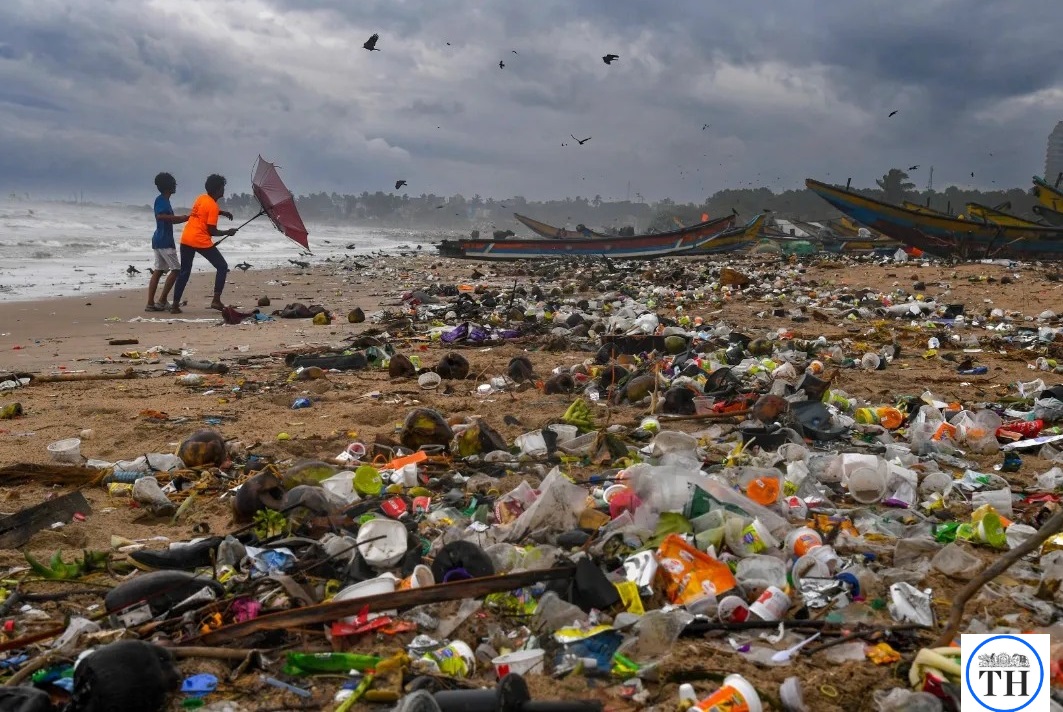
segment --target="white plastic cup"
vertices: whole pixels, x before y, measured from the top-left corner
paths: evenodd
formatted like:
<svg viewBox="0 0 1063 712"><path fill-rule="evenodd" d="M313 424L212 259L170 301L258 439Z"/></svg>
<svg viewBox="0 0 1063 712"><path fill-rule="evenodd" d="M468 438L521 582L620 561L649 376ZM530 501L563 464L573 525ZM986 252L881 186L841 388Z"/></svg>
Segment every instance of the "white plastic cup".
<svg viewBox="0 0 1063 712"><path fill-rule="evenodd" d="M722 623L732 623L743 622L749 619L750 611L748 604L738 596L732 595L726 597L719 601L717 608L717 616Z"/></svg>
<svg viewBox="0 0 1063 712"><path fill-rule="evenodd" d="M427 587L435 585L435 580L431 568L423 564L419 564L413 570L411 575L401 581L399 585L399 590L406 590Z"/></svg>
<svg viewBox="0 0 1063 712"><path fill-rule="evenodd" d="M62 463L81 463L80 447L81 441L79 438L69 438L51 443L47 446L47 450L54 461Z"/></svg>
<svg viewBox="0 0 1063 712"><path fill-rule="evenodd" d="M517 651L496 657L492 661L497 677L500 679L511 673L523 675L532 674L543 674L543 669L545 652L541 649L530 649Z"/></svg>
<svg viewBox="0 0 1063 712"><path fill-rule="evenodd" d="M422 374L418 378L418 385L424 390L435 390L440 384L442 379L438 373L432 372L427 372Z"/></svg>
<svg viewBox="0 0 1063 712"><path fill-rule="evenodd" d="M548 426L548 429L554 432L557 436L557 444L560 444L568 442L576 438L578 434L578 427L572 425L555 423Z"/></svg>
<svg viewBox="0 0 1063 712"><path fill-rule="evenodd" d="M791 603L789 596L780 589L774 586L768 586L761 594L754 603L749 606L750 613L765 621L775 621L783 619L789 610Z"/></svg>
<svg viewBox="0 0 1063 712"><path fill-rule="evenodd" d="M800 527L790 532L785 541L786 549L793 553L796 557L801 557L808 553L812 548L822 545L822 536L815 530L809 527Z"/></svg>
<svg viewBox="0 0 1063 712"><path fill-rule="evenodd" d="M763 712L763 706L758 694L752 684L739 674L732 674L725 678L721 687L710 696L700 701L693 709L702 710L731 710L735 712Z"/></svg>
<svg viewBox="0 0 1063 712"><path fill-rule="evenodd" d="M885 495L887 483L886 474L878 468L862 467L856 469L850 474L848 484L849 494L854 500L862 504L871 504L877 502Z"/></svg>

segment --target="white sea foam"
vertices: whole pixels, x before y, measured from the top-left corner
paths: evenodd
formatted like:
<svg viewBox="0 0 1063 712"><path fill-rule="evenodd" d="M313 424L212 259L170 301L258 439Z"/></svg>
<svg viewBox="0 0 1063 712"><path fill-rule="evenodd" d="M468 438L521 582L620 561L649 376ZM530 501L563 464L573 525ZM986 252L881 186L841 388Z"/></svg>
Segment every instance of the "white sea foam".
<svg viewBox="0 0 1063 712"><path fill-rule="evenodd" d="M150 243L155 225L150 208L17 201L0 199L0 302L101 292L115 289L144 287L153 259ZM249 224L234 237L226 239L221 248L230 266L246 261L257 269L287 265L289 258L315 262L346 255L359 257L375 251L396 252L404 245L425 245L447 235L420 230L307 223L313 257L300 257L300 248L282 235L263 217ZM206 260L197 260L195 271L212 270ZM130 264L142 272L131 277L125 272ZM181 226L174 227L179 241ZM222 217L222 229L230 224ZM238 217L232 227L244 222ZM355 250L346 249L353 242Z"/></svg>

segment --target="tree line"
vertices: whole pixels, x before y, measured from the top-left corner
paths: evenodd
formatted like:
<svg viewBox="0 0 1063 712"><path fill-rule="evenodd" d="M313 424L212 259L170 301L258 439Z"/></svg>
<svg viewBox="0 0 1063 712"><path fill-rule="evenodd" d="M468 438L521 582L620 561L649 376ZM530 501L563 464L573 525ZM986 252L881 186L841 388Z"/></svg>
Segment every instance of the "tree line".
<svg viewBox="0 0 1063 712"><path fill-rule="evenodd" d="M574 227L582 223L593 229L632 226L640 232L668 230L698 222L705 215L714 218L737 213L740 220L748 220L763 211L771 211L776 217L809 221L819 221L840 217L839 213L812 192L804 188L777 193L765 187L753 189L727 189L716 192L700 203L677 203L667 198L656 202L603 200L600 195L544 201L530 201L520 196L503 199L426 194L416 195L365 191L358 195L320 192L297 196L297 206L305 221L403 227L432 227L446 229L512 229L521 234L512 216L516 212L556 226ZM896 204L906 201L957 214L962 214L968 201L995 207L1009 204L1008 212L1031 219L1037 218L1032 210L1035 200L1028 191L1020 188L991 191L979 191L950 186L941 191L916 190L906 171L891 168L871 189L852 188L855 192ZM237 193L225 199L226 208L249 217L259 210L257 200L249 193Z"/></svg>

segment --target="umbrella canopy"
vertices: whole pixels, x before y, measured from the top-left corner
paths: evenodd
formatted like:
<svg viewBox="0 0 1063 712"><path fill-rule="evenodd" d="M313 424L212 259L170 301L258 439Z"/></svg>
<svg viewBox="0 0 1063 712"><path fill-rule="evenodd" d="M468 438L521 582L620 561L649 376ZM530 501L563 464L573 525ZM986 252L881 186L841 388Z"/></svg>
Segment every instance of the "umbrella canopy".
<svg viewBox="0 0 1063 712"><path fill-rule="evenodd" d="M298 212L294 196L281 180L275 165L259 156L253 169L252 189L255 196L260 202L263 214L267 215L276 228L287 237L309 251L308 232Z"/></svg>

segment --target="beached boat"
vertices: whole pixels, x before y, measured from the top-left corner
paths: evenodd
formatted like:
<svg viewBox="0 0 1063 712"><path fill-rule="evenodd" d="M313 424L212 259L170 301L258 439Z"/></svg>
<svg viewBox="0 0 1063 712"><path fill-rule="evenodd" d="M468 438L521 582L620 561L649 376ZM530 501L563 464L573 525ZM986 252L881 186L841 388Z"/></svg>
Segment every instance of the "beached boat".
<svg viewBox="0 0 1063 712"><path fill-rule="evenodd" d="M555 227L529 217L514 213L514 218L542 237L557 239L575 239L599 237L599 238L608 237L606 234L593 231L582 225L577 226L576 230Z"/></svg>
<svg viewBox="0 0 1063 712"><path fill-rule="evenodd" d="M861 195L843 188L808 179L806 186L837 209L861 223L905 244L936 256L969 259L990 258L1063 260L1063 229L1047 227L1022 227L991 224L940 215L928 215Z"/></svg>
<svg viewBox="0 0 1063 712"><path fill-rule="evenodd" d="M1041 178L1033 177L1034 186L1032 193L1039 203L1033 207L1034 212L1048 223L1055 226L1063 226L1063 192L1056 186L1051 185Z"/></svg>
<svg viewBox="0 0 1063 712"><path fill-rule="evenodd" d="M436 246L442 256L488 260L505 260L589 257L630 258L653 258L691 253L734 226L735 216L728 216L681 229L662 233L624 237L609 236L605 237L561 239L552 238L518 239L471 239L445 240Z"/></svg>
<svg viewBox="0 0 1063 712"><path fill-rule="evenodd" d="M727 229L692 251L692 254L702 255L707 254L720 254L732 252L748 248L756 244L763 224L766 218L766 214L759 214L744 225Z"/></svg>
<svg viewBox="0 0 1063 712"><path fill-rule="evenodd" d="M976 203L966 203L966 217L971 220L1015 227L1045 227L1044 224L1035 222L1004 212L1004 210L1010 208L1010 203L1006 203L998 208L994 208Z"/></svg>

